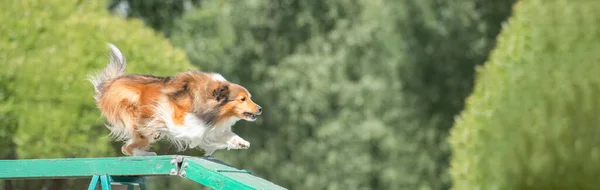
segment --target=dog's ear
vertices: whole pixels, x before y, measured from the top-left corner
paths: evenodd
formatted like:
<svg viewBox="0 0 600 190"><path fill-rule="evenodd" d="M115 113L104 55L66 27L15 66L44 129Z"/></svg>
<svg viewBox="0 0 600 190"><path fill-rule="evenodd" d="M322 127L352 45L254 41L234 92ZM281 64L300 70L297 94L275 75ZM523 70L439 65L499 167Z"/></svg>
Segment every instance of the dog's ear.
<svg viewBox="0 0 600 190"><path fill-rule="evenodd" d="M227 101L229 94L230 93L228 85L224 84L218 87L213 91L213 95L219 103L220 102Z"/></svg>

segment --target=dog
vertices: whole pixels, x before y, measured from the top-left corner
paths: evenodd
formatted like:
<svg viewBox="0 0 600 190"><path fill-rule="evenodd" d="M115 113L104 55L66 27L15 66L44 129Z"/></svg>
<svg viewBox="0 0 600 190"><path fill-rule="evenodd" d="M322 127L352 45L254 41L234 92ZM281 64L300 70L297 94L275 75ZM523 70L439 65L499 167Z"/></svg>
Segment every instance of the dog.
<svg viewBox="0 0 600 190"><path fill-rule="evenodd" d="M110 129L110 135L113 139L125 142L121 149L122 153L129 156L154 156L158 154L148 151L154 143L165 137L181 151L191 148L202 148L205 152L204 156L211 156L214 151L224 149L249 149L250 143L233 132L231 127L239 120L255 121L262 112L262 107L252 101L250 92L241 85L227 81L221 74L209 72L203 72L191 70L164 77L142 74L125 74L126 68L126 60L120 50L112 44L108 43L110 59L107 65L101 73L89 76L88 80L93 84L95 102L102 115L107 121L106 127Z"/></svg>

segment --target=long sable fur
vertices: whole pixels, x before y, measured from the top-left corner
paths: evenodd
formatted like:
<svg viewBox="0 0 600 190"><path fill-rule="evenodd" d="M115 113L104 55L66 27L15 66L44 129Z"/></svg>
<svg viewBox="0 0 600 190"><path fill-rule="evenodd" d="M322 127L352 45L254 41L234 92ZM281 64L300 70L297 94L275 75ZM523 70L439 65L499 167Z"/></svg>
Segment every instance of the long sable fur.
<svg viewBox="0 0 600 190"><path fill-rule="evenodd" d="M234 141L240 143L247 147L249 143L232 133L230 128L236 121L242 118L252 121L261 113L261 107L251 101L249 92L239 85L226 81L220 74L195 71L184 72L168 77L160 77L151 75L133 74L125 75L126 61L119 49L112 44L108 44L111 50L110 55L110 60L105 69L99 74L89 77L95 91L94 98L102 113L113 126L106 125L111 131L111 135L118 140L129 140L129 143L121 147L125 154L130 154L132 148L143 150L148 149L153 140L158 140L157 134L164 133L168 135L171 131L165 122L170 122L168 126L183 126L186 115L191 114L196 118L204 122L203 126L213 127L217 125L224 125L223 131L207 140L214 140L222 135L233 135ZM182 144L180 139L170 139L177 145ZM246 113L257 113L248 119ZM208 133L213 133L211 127ZM249 100L244 101L242 97Z"/></svg>

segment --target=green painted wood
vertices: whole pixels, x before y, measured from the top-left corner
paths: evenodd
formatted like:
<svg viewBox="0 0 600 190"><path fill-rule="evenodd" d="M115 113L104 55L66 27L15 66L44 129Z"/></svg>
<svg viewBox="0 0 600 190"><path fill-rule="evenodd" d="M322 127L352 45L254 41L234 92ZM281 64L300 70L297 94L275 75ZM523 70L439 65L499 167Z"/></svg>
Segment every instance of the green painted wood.
<svg viewBox="0 0 600 190"><path fill-rule="evenodd" d="M138 183L142 190L146 189L144 176L171 175L179 175L214 189L221 190L233 189L248 190L283 190L284 188L259 177L253 175L248 171L235 168L217 160L211 158L170 155L166 156L147 156L125 157L87 158L41 159L11 160L0 160L0 179L28 179L63 178L92 177L89 189L95 189L99 182L104 189L110 189L111 182L127 185Z"/></svg>
<svg viewBox="0 0 600 190"><path fill-rule="evenodd" d="M221 190L256 190L283 190L284 188L264 179L253 175L249 172L245 170L242 170L208 160L206 158L188 157L184 157L182 167L182 171L180 175L214 189Z"/></svg>
<svg viewBox="0 0 600 190"><path fill-rule="evenodd" d="M95 158L75 158L53 159L36 159L14 160L0 160L0 179L20 179L35 178L39 179L50 178L63 178L90 177L94 175L100 175L107 174L113 176L142 175L146 176L159 175L170 175L172 171L177 171L177 164L171 163L175 156L138 156L134 157L117 157Z"/></svg>

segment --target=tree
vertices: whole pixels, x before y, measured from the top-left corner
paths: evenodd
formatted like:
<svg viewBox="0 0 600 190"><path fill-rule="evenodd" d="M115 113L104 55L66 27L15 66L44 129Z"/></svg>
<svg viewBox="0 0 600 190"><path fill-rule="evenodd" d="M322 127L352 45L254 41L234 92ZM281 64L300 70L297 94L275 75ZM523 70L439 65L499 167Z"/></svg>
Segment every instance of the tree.
<svg viewBox="0 0 600 190"><path fill-rule="evenodd" d="M343 97L339 100L341 92L351 91L356 81L349 81L343 68L351 65L343 65L337 76L331 75L329 69L336 69L338 63L352 59L346 55L354 53L343 48L327 50L314 49L320 40L329 39L333 32L351 29L354 25L336 26L339 19L353 18L353 13L357 13L360 8L348 2L322 1L313 2L295 1L266 1L258 4L249 2L239 3L215 3L207 2L201 5L201 9L187 13L173 33L174 43L188 50L188 57L196 64L207 70L222 72L230 80L241 83L249 88L258 102L267 109L261 122L251 124L240 122L236 128L243 136L247 136L256 148L222 157L228 161L242 167L249 168L275 182L289 188L367 188L372 181L373 163L371 156L365 153L371 146L370 141L385 133L383 124L370 116L366 121L358 117L352 117L369 111L355 112L351 109L344 109L342 105L354 101L363 101L357 105L347 105L354 107L364 106L363 94L368 93L366 89L356 89L357 97ZM352 125L352 130L341 137L327 138L343 129L343 125ZM371 127L381 129L365 136L355 131L365 127ZM348 45L345 41L349 36L338 36L336 40L340 45ZM359 58L352 64L362 60L375 62L376 57ZM377 24L370 24L367 34L377 29ZM321 54L322 51L330 51L337 56ZM358 135L363 136L360 141L351 142ZM329 130L319 131L318 128L327 125ZM340 159L346 159L347 163L339 162ZM358 46L356 52L365 48ZM338 89L327 92L330 87ZM369 80L380 81L379 77ZM335 44L326 44L331 48ZM327 168L339 169L327 171ZM369 81L361 81L366 85ZM296 177L303 176L302 180Z"/></svg>
<svg viewBox="0 0 600 190"><path fill-rule="evenodd" d="M158 31L162 32L167 38L171 34L175 21L179 19L184 12L191 9L199 4L201 0L109 0L109 10L116 12L127 18L135 18L142 19L146 25L153 28Z"/></svg>
<svg viewBox="0 0 600 190"><path fill-rule="evenodd" d="M0 148L0 159L16 159L16 145L14 141L14 135L18 127L17 116L13 113L15 112L8 109L12 105L14 94L14 90L9 88L8 84L14 82L14 75L7 75L3 76L0 76ZM12 181L5 181L1 184L4 190L11 190L13 186Z"/></svg>
<svg viewBox="0 0 600 190"><path fill-rule="evenodd" d="M451 142L453 153L451 175L456 189L596 189L600 169L598 149L600 129L600 121L597 116L600 112L600 104L597 100L600 83L600 79L596 76L600 71L600 56L595 50L599 49L600 33L597 25L600 15L597 11L600 6L598 1L533 0L531 1L519 1L515 8L515 12L498 38L498 44L486 64L479 70L475 90L468 99L466 108L461 114L451 133Z"/></svg>
<svg viewBox="0 0 600 190"><path fill-rule="evenodd" d="M4 9L0 14L0 20L4 21L0 27L0 36L4 36L0 45L0 61L2 65L0 72L0 90L9 89L8 97L0 97L0 115L10 112L13 117L7 124L17 126L14 136L6 138L14 140L17 158L48 158L113 156L120 154L120 150L111 146L108 129L105 128L99 112L94 104L92 85L86 80L86 76L102 69L107 61L107 42L114 43L122 50L128 61L128 72L137 73L150 73L160 75L169 75L182 70L192 68L182 51L173 48L168 41L137 20L124 20L110 14L105 10L104 1L87 1L65 0L46 2L28 0L24 1L1 1L0 6ZM0 135L6 134L5 121L0 118ZM28 189L39 189L42 187L22 186Z"/></svg>
<svg viewBox="0 0 600 190"><path fill-rule="evenodd" d="M400 1L395 7L404 7L399 12L406 12L407 16L397 22L402 41L405 53L404 65L400 69L400 80L402 84L404 97L403 106L408 113L402 120L403 126L400 134L404 135L408 144L412 144L420 148L401 150L400 165L407 166L400 170L407 176L416 176L404 180L413 187L427 187L433 189L446 189L450 187L450 179L448 173L448 164L450 156L450 150L447 140L448 133L454 122L454 118L463 108L465 98L471 93L474 79L475 68L484 63L495 44L495 37L499 33L502 23L510 14L513 0L493 1L455 1L419 0L421 1Z"/></svg>
<svg viewBox="0 0 600 190"><path fill-rule="evenodd" d="M503 19L509 15L512 1L504 1L489 5L477 2L397 1L326 1L308 2L304 1L220 2L204 2L199 9L186 13L178 23L172 37L175 44L186 49L189 60L207 70L221 72L229 79L247 86L254 95L254 99L265 108L265 114L258 123L240 123L236 128L242 136L247 136L253 147L246 151L231 153L223 152L223 158L237 165L249 168L286 187L297 189L447 189L450 183L447 173L449 150L446 141L447 132L452 124L452 117L462 109L462 101L470 92L475 66L483 63L493 45L493 41Z"/></svg>

